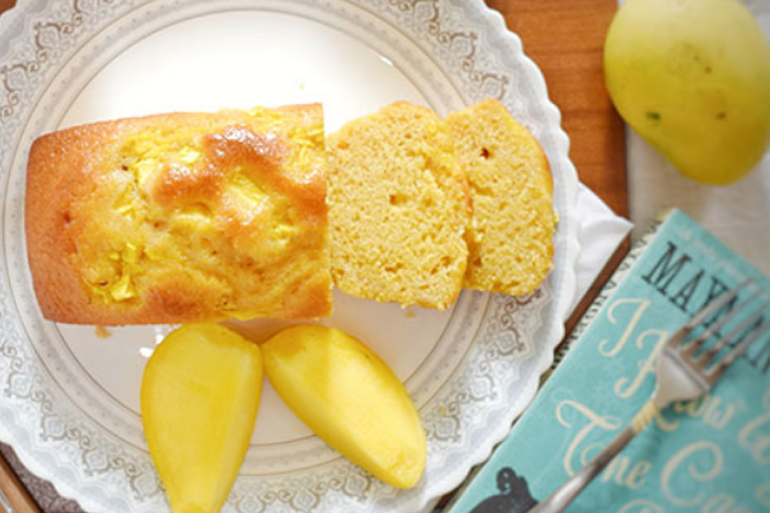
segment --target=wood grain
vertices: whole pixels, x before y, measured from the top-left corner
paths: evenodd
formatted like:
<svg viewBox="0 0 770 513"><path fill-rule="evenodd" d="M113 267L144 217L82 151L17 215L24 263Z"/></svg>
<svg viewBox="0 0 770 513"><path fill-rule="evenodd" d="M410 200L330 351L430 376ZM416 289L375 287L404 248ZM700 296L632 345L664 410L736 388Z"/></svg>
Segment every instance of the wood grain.
<svg viewBox="0 0 770 513"><path fill-rule="evenodd" d="M0 13L1 13L9 9L15 5L15 0L0 0Z"/></svg>
<svg viewBox="0 0 770 513"><path fill-rule="evenodd" d="M570 156L576 167L581 181L589 187L619 215L628 216L628 199L624 131L622 122L610 101L604 82L602 54L606 31L617 7L617 0L487 0L488 6L501 11L509 28L521 36L525 52L538 64L545 77L551 98L563 114L563 125L571 140Z"/></svg>
<svg viewBox="0 0 770 513"><path fill-rule="evenodd" d="M12 469L4 458L0 456L0 489L8 500L15 513L40 513L38 506L26 489L21 483ZM1 505L0 511L6 512Z"/></svg>

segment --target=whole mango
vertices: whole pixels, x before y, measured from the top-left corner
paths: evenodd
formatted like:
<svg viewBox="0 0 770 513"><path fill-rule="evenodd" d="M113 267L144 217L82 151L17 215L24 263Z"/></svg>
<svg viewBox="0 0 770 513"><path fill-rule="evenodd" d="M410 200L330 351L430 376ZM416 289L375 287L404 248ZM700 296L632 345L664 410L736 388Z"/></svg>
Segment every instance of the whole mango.
<svg viewBox="0 0 770 513"><path fill-rule="evenodd" d="M610 27L605 45L604 64L607 87L614 103L623 118L648 142L662 153L685 175L700 182L718 185L731 183L745 176L762 157L770 141L770 44L751 14L737 0L628 0L617 13Z"/></svg>

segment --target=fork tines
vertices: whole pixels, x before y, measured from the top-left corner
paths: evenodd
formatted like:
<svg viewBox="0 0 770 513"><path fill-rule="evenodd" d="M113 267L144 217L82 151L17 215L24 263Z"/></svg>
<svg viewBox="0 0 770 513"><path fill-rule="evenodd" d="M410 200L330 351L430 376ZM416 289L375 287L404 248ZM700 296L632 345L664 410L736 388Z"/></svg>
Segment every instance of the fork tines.
<svg viewBox="0 0 770 513"><path fill-rule="evenodd" d="M755 292L747 299L736 305L719 319L706 326L706 321L723 308L736 301L739 293L754 282L750 278L728 293L723 294L700 311L670 339L670 343L680 346L688 335L699 326L705 326L704 330L695 338L680 349L681 357L689 360L691 365L703 372L708 369L704 376L712 384L717 381L730 365L739 357L755 342L770 331L770 314L767 310L770 300L765 299L758 302L759 306L754 305L762 295L762 291ZM750 311L753 305L754 310L729 331L726 335L721 335L720 330L737 317ZM716 336L716 343L700 355L694 356L712 336ZM723 358L716 358L727 347L731 348Z"/></svg>

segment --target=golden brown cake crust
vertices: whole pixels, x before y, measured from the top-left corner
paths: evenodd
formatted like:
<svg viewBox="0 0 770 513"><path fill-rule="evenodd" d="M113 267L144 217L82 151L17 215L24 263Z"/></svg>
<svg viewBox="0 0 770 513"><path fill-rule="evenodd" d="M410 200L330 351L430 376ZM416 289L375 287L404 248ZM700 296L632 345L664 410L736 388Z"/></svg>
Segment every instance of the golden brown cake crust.
<svg viewBox="0 0 770 513"><path fill-rule="evenodd" d="M320 104L213 113L177 113L96 123L44 135L33 143L29 156L25 212L28 257L38 302L45 317L58 322L107 325L191 322L239 317L312 318L331 314L331 293L322 112Z"/></svg>

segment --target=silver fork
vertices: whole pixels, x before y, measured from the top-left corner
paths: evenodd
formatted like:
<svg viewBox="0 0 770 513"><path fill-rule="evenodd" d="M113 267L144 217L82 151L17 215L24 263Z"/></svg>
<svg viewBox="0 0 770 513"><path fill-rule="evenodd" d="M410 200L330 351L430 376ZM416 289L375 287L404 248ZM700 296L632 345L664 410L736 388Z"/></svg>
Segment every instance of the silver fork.
<svg viewBox="0 0 770 513"><path fill-rule="evenodd" d="M657 413L673 402L696 399L708 391L724 373L731 364L748 349L751 344L770 330L770 316L762 317L768 301L763 301L757 309L725 335L718 337L716 343L707 350L699 352L706 342L731 320L741 313L748 311L748 307L761 295L761 291L753 294L703 331L689 343L684 343L688 336L711 316L736 298L741 290L746 289L752 282L748 279L729 293L725 293L694 316L668 339L658 358L656 373L657 383L651 399L643 406L630 423L604 450L563 484L545 500L530 510L529 513L561 513L625 446L650 423ZM731 348L724 357L716 358L729 344Z"/></svg>

